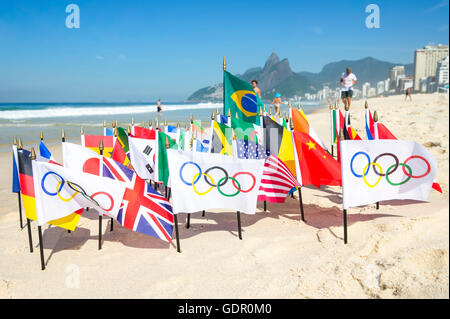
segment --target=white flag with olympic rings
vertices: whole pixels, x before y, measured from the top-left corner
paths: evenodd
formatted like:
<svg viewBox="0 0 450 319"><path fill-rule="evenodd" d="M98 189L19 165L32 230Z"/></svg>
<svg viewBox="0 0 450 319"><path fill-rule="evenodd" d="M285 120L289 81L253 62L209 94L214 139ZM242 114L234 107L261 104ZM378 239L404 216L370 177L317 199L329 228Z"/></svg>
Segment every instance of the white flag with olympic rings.
<svg viewBox="0 0 450 319"><path fill-rule="evenodd" d="M80 172L57 165L44 162L33 161L32 165L33 169L33 178L35 193L37 221L40 226L44 225L46 222L67 216L81 208L92 207L100 213L116 218L118 212L125 192L126 186L124 182L117 181L106 178Z"/></svg>
<svg viewBox="0 0 450 319"><path fill-rule="evenodd" d="M370 204L385 200L404 199L423 201L427 200L437 169L437 164L431 153L424 147L418 143L410 141L394 140L346 140L341 142L340 148L343 191L343 208L353 207Z"/></svg>
<svg viewBox="0 0 450 319"><path fill-rule="evenodd" d="M240 159L225 155L212 153L190 152L167 149L174 213L191 213L211 209L228 209L254 215L256 208L257 198L264 166L264 160Z"/></svg>

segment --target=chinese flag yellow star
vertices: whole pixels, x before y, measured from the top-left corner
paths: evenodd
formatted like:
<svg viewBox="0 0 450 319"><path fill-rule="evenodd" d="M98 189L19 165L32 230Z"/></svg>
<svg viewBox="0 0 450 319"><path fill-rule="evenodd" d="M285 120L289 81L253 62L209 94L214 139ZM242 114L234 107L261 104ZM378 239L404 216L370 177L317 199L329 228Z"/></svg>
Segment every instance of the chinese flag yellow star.
<svg viewBox="0 0 450 319"><path fill-rule="evenodd" d="M305 144L308 146L308 150L315 149L316 149L315 144L316 143L313 143L310 139L308 143Z"/></svg>

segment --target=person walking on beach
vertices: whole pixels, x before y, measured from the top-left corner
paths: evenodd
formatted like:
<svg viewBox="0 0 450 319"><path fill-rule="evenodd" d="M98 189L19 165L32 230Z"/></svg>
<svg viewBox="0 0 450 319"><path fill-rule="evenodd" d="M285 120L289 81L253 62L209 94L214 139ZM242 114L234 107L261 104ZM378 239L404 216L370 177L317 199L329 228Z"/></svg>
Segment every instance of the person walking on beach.
<svg viewBox="0 0 450 319"><path fill-rule="evenodd" d="M409 100L412 101L410 89L411 88L407 88L405 92L405 102L408 98L409 96Z"/></svg>
<svg viewBox="0 0 450 319"><path fill-rule="evenodd" d="M277 91L274 96L274 98L271 104L275 106L275 116L274 114L275 119L278 119L280 115L280 106L282 102L281 101L281 96Z"/></svg>
<svg viewBox="0 0 450 319"><path fill-rule="evenodd" d="M357 84L357 79L355 75L356 74L353 74L350 67L347 67L346 72L342 73L340 80L341 90L341 97L345 107L351 108L350 107L351 103L351 99L353 95L353 85Z"/></svg>
<svg viewBox="0 0 450 319"><path fill-rule="evenodd" d="M157 104L157 118L159 122L161 122L162 112L162 106L161 101L162 100L158 99Z"/></svg>
<svg viewBox="0 0 450 319"><path fill-rule="evenodd" d="M257 85L258 84L257 80L253 79L255 80L252 80L251 82L253 89L255 92L259 97L260 99L261 97L261 92Z"/></svg>

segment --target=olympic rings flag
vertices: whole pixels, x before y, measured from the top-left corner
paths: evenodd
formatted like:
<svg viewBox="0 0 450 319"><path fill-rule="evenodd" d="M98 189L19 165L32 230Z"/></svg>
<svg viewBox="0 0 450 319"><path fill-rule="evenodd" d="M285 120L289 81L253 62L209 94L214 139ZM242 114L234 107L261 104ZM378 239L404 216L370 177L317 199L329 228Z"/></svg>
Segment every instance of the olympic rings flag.
<svg viewBox="0 0 450 319"><path fill-rule="evenodd" d="M38 225L42 226L49 221L61 218L71 214L80 208L91 207L95 208L100 214L105 214L111 217L115 218L119 210L126 187L126 183L111 180L106 178L95 176L90 174L80 173L64 167L49 163L33 161L32 165L36 204L36 212Z"/></svg>
<svg viewBox="0 0 450 319"><path fill-rule="evenodd" d="M170 181L172 189L173 207L174 213L191 213L209 209L228 209L254 215L256 209L257 197L264 165L264 160L240 159L220 154L182 151L169 149L167 152L169 165Z"/></svg>
<svg viewBox="0 0 450 319"><path fill-rule="evenodd" d="M341 163L343 190L343 204L344 208L364 205L386 200L401 199L409 199L423 201L427 200L437 169L436 161L426 148L416 142L396 140L346 140L341 142Z"/></svg>

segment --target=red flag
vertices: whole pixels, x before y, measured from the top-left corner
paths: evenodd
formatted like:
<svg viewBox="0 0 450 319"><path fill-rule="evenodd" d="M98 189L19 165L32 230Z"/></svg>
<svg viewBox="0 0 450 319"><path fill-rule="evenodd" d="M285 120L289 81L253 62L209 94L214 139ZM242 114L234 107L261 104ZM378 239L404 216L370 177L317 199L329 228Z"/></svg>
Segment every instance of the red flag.
<svg viewBox="0 0 450 319"><path fill-rule="evenodd" d="M306 133L294 132L294 139L296 147L301 175L302 185L313 185L320 188L320 185L331 185L338 186L342 184L341 171L340 163L333 158L327 151L323 150L317 142Z"/></svg>
<svg viewBox="0 0 450 319"><path fill-rule="evenodd" d="M398 139L387 129L386 125L385 127L382 123L377 123L378 133L378 139Z"/></svg>
<svg viewBox="0 0 450 319"><path fill-rule="evenodd" d="M134 126L134 134L132 134L132 137L136 137L140 138L147 139L155 140L156 132L155 130L136 126L135 128Z"/></svg>

